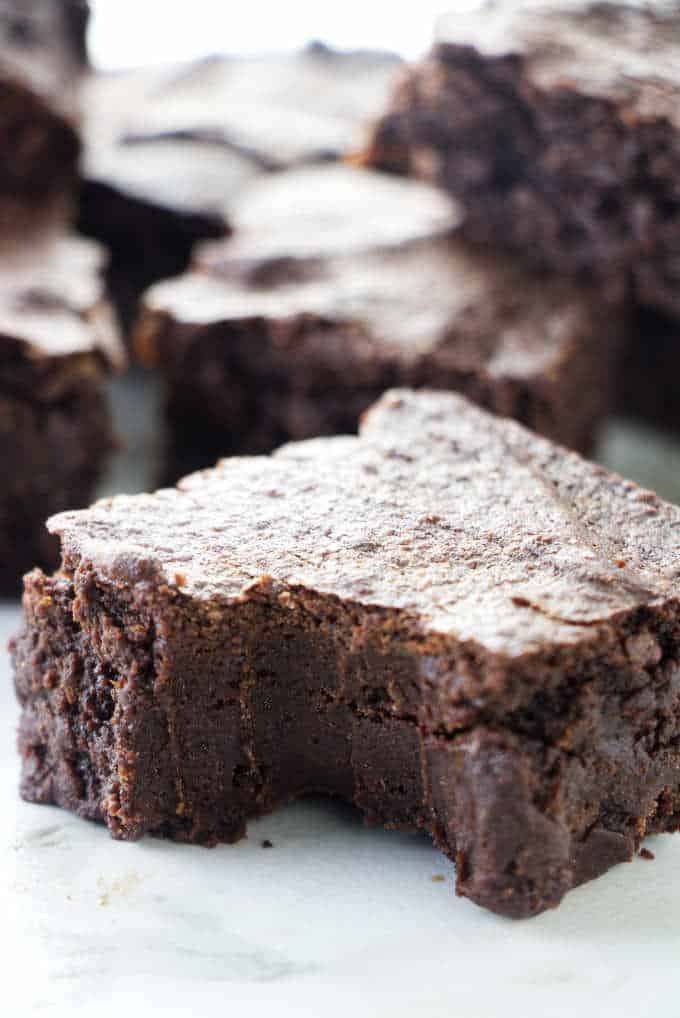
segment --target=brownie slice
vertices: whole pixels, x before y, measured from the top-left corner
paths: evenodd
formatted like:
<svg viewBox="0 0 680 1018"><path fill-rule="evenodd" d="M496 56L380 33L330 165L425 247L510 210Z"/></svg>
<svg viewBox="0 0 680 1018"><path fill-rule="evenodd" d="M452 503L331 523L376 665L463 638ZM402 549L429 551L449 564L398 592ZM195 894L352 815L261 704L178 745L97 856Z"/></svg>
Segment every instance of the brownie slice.
<svg viewBox="0 0 680 1018"><path fill-rule="evenodd" d="M456 865L458 892L497 912L519 918L556 905L570 888L631 857L646 833L676 830L680 821L680 605L678 601L680 509L457 395L400 390L386 395L364 418L360 434L290 444L269 457L234 458L151 495L119 496L49 521L62 543L62 568L51 578L36 570L25 581L25 627L12 646L21 703L22 794L31 801L56 803L86 818L104 820L114 838L132 839L148 833L189 842L232 841L244 835L246 821L294 797L321 792L354 802L371 822L427 830Z"/></svg>
<svg viewBox="0 0 680 1018"><path fill-rule="evenodd" d="M671 5L649 8L610 3L547 5L526 2L515 5L488 4L473 14L456 13L442 19L438 34L440 41L429 56L406 75L394 93L390 111L376 126L366 159L375 166L424 175L442 185L465 203L467 235L475 240L515 251L539 266L587 277L633 276L641 302L675 315L680 313L678 262L680 229L680 12Z"/></svg>
<svg viewBox="0 0 680 1018"><path fill-rule="evenodd" d="M534 278L507 260L474 251L452 232L457 222L456 212L436 189L346 166L289 171L254 186L237 209L234 237L222 245L208 245L198 253L194 269L184 277L159 284L147 294L136 340L138 358L161 374L165 390L169 438L168 480L210 463L224 453L267 451L288 440L356 430L359 414L389 386L400 385L458 390L496 412L515 417L538 431L577 449L588 449L607 406L623 332L621 307L603 302L602 294L558 280Z"/></svg>
<svg viewBox="0 0 680 1018"><path fill-rule="evenodd" d="M376 116L385 103L397 59L388 54L365 52L341 53L316 45L299 52L253 57L213 57L186 65L126 73L93 75L85 88L85 155L78 227L86 234L107 243L113 254L110 270L111 287L125 326L131 325L140 292L153 282L185 270L194 242L227 234L230 211L244 184L261 174L293 163L336 159L359 144L366 119Z"/></svg>
<svg viewBox="0 0 680 1018"><path fill-rule="evenodd" d="M105 458L114 445L104 385L112 369L121 366L121 353L109 308L103 298L103 253L96 245L79 237L55 235L33 236L31 243L15 250L3 249L0 273L0 458L4 478L0 494L0 594L19 596L21 573L36 564L54 567L58 545L47 533L43 521L53 512L88 504Z"/></svg>
<svg viewBox="0 0 680 1018"><path fill-rule="evenodd" d="M69 205L76 186L77 164L80 148L76 127L78 83L81 77L87 7L76 0L44 0L40 4L28 0L0 0L0 230L5 237L8 232L20 233L40 220Z"/></svg>

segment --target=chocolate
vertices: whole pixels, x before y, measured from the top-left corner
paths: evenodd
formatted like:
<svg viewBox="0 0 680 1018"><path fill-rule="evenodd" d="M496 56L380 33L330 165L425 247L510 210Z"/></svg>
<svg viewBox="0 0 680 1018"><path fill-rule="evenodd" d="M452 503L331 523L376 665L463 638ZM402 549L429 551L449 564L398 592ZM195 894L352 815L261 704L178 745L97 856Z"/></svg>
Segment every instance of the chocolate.
<svg viewBox="0 0 680 1018"><path fill-rule="evenodd" d="M146 834L210 844L242 837L247 821L296 796L320 792L353 801L373 822L427 830L456 865L458 892L497 912L519 918L556 905L571 887L634 855L645 833L677 830L680 815L678 545L680 509L456 395L400 391L388 394L364 417L359 437L320 438L287 446L270 457L234 458L152 495L115 497L49 521L62 543L62 567L51 579L38 570L26 578L25 627L13 645L21 720L22 794L32 801L53 803L105 823L115 838L134 839Z"/></svg>
<svg viewBox="0 0 680 1018"><path fill-rule="evenodd" d="M212 57L187 65L110 75L93 75L85 88L85 153L79 224L84 233L106 243L113 250L109 281L125 326L132 324L139 295L151 283L186 269L195 242L228 234L231 211L244 186L259 175L294 163L337 159L359 145L365 120L377 114L385 100L397 59L389 54L362 52L340 53L318 45L296 52L253 57Z"/></svg>
<svg viewBox="0 0 680 1018"><path fill-rule="evenodd" d="M114 444L104 385L110 373L123 365L122 353L110 310L104 298L104 254L96 245L81 238L52 232L32 237L29 245L3 250L0 272L0 453L4 478L0 501L0 593L18 595L21 573L37 563L52 567L56 560L56 544L43 527L46 517L56 511L90 502L104 461Z"/></svg>
<svg viewBox="0 0 680 1018"><path fill-rule="evenodd" d="M247 190L234 216L235 234L225 243L205 245L197 253L192 272L156 286L146 296L135 343L140 360L161 374L165 387L170 438L168 478L210 463L225 453L267 451L288 440L355 430L360 413L387 388L394 384L459 390L484 406L510 416L567 445L586 450L606 409L623 331L621 308L585 286L533 276L511 262L470 248L460 236L458 210L436 189L363 170L339 166L301 169L268 177Z"/></svg>
<svg viewBox="0 0 680 1018"><path fill-rule="evenodd" d="M77 90L82 68L82 33L77 27L74 11L80 6L84 32L85 6L73 0L45 0L39 4L24 0L1 0L0 10L0 229L3 237L20 233L68 207L75 189L77 164L80 148L75 125L78 111Z"/></svg>
<svg viewBox="0 0 680 1018"><path fill-rule="evenodd" d="M453 14L441 20L437 45L426 59L413 67L396 88L389 111L377 124L365 158L370 164L435 180L464 203L466 236L475 241L515 252L536 266L591 279L633 279L640 301L672 316L680 313L676 252L680 243L680 115L680 16L671 5L655 8L609 3L545 6L525 2L511 7L488 4L477 12Z"/></svg>

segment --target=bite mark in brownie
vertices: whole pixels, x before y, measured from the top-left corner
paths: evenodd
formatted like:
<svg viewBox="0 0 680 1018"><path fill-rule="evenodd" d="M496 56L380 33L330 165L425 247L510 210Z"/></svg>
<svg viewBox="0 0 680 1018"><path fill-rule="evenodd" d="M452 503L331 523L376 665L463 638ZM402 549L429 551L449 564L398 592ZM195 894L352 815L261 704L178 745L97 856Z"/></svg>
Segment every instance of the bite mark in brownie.
<svg viewBox="0 0 680 1018"><path fill-rule="evenodd" d="M528 274L509 260L475 251L457 233L458 211L433 188L350 167L325 167L283 173L252 186L236 214L234 236L224 243L205 245L196 253L193 270L182 278L160 284L146 295L135 346L141 361L161 373L165 386L170 440L167 476L170 481L227 453L268 451L285 441L356 430L359 414L390 385L459 390L484 406L516 419L566 445L587 450L607 407L623 332L622 305L587 287Z"/></svg>
<svg viewBox="0 0 680 1018"><path fill-rule="evenodd" d="M406 74L395 90L389 112L377 123L365 159L374 166L421 175L442 185L464 203L466 234L477 242L511 250L540 267L584 277L633 278L642 302L675 315L679 313L676 254L680 235L680 120L678 116L680 19L671 6L641 7L610 3L547 6L528 2L512 6L488 4L475 13L457 13L441 20L438 43L428 57Z"/></svg>
<svg viewBox="0 0 680 1018"><path fill-rule="evenodd" d="M319 792L353 801L372 822L427 830L456 865L457 891L501 914L519 918L556 905L570 888L633 856L646 832L677 830L680 815L678 542L680 511L640 488L454 395L403 391L388 394L365 416L359 437L321 438L284 447L272 456L231 459L156 494L103 500L87 511L61 514L49 524L62 541L62 567L51 579L37 570L26 579L25 628L13 644L17 689L22 705L23 796L105 821L114 837L128 839L147 833L192 842L232 841L244 834L247 821L294 797Z"/></svg>

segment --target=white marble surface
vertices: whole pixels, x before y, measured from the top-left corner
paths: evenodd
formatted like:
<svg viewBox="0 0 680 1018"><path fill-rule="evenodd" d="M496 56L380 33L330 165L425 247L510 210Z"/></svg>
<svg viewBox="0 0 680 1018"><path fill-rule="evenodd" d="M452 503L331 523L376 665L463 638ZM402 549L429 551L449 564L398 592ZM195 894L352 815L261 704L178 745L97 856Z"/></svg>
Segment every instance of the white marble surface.
<svg viewBox="0 0 680 1018"><path fill-rule="evenodd" d="M247 841L210 850L147 840L138 844L113 843L104 829L54 809L19 802L14 737L17 717L7 654L0 652L0 914L3 1015L95 1016L151 1014L204 1016L230 1013L233 1005L249 1016L437 1018L531 1018L535 1016L631 1016L680 1013L680 836L649 839L656 861L638 859L571 893L557 911L520 923L500 919L453 895L454 868L433 849L425 837L364 828L352 812L326 803L299 803L251 826ZM678 498L678 445L652 433L618 424L611 428L600 451L601 458ZM17 605L0 608L0 647L20 623ZM145 483L142 473L128 473L119 461L113 478L131 489ZM125 399L137 405L142 392L131 388ZM133 448L138 462L144 442Z"/></svg>

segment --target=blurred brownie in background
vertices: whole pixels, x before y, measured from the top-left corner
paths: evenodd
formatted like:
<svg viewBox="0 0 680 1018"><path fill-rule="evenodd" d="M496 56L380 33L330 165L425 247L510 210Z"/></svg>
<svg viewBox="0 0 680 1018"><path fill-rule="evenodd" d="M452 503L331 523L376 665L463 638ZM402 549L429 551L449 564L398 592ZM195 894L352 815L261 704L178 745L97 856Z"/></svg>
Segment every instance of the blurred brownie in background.
<svg viewBox="0 0 680 1018"><path fill-rule="evenodd" d="M638 307L633 314L629 339L623 361L617 408L623 414L642 418L660 427L680 431L680 383L678 369L680 362L680 324L678 320L646 308Z"/></svg>
<svg viewBox="0 0 680 1018"><path fill-rule="evenodd" d="M437 44L428 57L408 71L394 92L389 112L376 124L366 158L371 165L418 175L441 185L463 202L466 212L465 233L471 240L514 251L537 266L589 278L632 277L639 301L674 316L680 314L680 10L675 5L640 7L611 3L544 5L526 1L518 4L487 4L473 13L454 13L441 19Z"/></svg>
<svg viewBox="0 0 680 1018"><path fill-rule="evenodd" d="M75 0L0 0L0 233L23 232L46 216L70 208L77 181L77 164L80 148L77 131L78 87L84 64L88 4Z"/></svg>
<svg viewBox="0 0 680 1018"><path fill-rule="evenodd" d="M256 176L298 163L340 158L360 144L367 120L377 116L387 99L398 59L388 53L338 52L317 44L298 52L247 57L212 57L186 65L91 76L84 91L85 147L79 226L83 233L106 243L111 250L110 285L124 324L130 326L141 291L159 279L179 273L187 267L192 247L199 240L227 235L230 212L243 187Z"/></svg>
<svg viewBox="0 0 680 1018"><path fill-rule="evenodd" d="M165 384L170 442L169 479L230 453L267 451L288 440L356 430L360 413L387 388L397 385L458 390L482 405L576 449L590 448L597 424L609 405L610 386L624 328L620 303L606 304L601 295L565 281L532 277L511 262L473 249L458 236L458 213L443 193L429 186L345 166L291 170L256 184L241 202L234 238L198 251L193 269L182 277L158 284L147 293L135 341L140 360L160 373Z"/></svg>
<svg viewBox="0 0 680 1018"><path fill-rule="evenodd" d="M19 595L21 574L36 563L54 564L55 543L44 528L45 519L56 510L85 505L93 498L95 484L106 457L114 444L105 389L108 374L122 366L123 357L110 309L104 300L103 251L92 242L76 236L48 233L17 249L4 248L0 253L0 462L4 479L0 493L0 595Z"/></svg>

